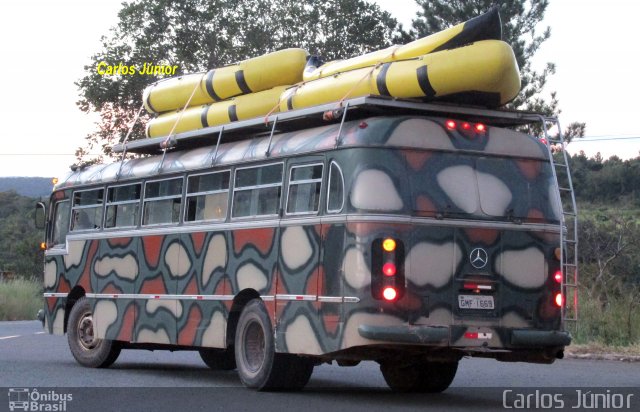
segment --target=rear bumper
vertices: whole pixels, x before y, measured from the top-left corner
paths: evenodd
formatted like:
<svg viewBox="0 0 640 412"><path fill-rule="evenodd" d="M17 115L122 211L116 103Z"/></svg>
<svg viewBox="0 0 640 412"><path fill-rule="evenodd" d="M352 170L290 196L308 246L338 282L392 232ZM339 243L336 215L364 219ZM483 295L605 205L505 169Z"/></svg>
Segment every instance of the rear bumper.
<svg viewBox="0 0 640 412"><path fill-rule="evenodd" d="M358 332L360 336L367 339L408 344L426 344L449 345L453 341L450 327L444 327L409 325L380 326L363 324L358 327ZM502 348L533 348L566 346L571 343L571 337L568 332L560 331L547 331L523 329L503 329L500 334L502 338Z"/></svg>

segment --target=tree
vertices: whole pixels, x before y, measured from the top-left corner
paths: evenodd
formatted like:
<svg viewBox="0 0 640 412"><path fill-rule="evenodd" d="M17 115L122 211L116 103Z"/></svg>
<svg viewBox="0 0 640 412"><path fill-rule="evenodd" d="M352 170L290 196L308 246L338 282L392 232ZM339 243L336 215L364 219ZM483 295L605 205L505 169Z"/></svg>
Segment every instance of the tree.
<svg viewBox="0 0 640 412"><path fill-rule="evenodd" d="M522 86L520 93L509 105L510 108L536 111L555 116L560 113L556 92L551 92L548 100L543 97L542 93L548 77L555 73L555 65L548 62L542 71L536 71L532 66L532 58L541 46L552 34L549 26L540 32L536 31L544 17L548 4L548 0L415 0L422 9L413 22L411 33L412 38L419 38L442 30L475 17L497 4L503 23L503 40L512 46L520 71ZM584 136L585 124L576 122L569 125L564 133L565 140L570 142L573 138Z"/></svg>
<svg viewBox="0 0 640 412"><path fill-rule="evenodd" d="M105 156L110 156L110 146L124 138L141 103L143 89L160 76L134 75L104 76L97 72L98 63L104 62L109 66L119 65L141 67L144 63L178 65L178 74L198 72L222 66L283 48L300 47L329 59L349 57L391 45L398 22L376 5L363 0L135 0L124 3L118 15L119 21L102 40L102 49L91 57L90 63L85 66L85 75L76 83L80 92L79 108L85 112L97 112L101 115L96 131L87 136L85 146L78 149L76 155L80 161L86 160L89 153L98 149ZM148 116L143 113L141 120L133 130L130 139L142 138Z"/></svg>

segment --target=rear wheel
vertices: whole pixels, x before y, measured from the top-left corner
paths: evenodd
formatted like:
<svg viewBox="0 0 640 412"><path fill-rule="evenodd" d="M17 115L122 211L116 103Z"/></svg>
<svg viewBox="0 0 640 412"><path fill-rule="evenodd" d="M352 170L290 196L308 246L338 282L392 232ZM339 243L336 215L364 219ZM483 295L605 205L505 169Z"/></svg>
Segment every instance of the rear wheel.
<svg viewBox="0 0 640 412"><path fill-rule="evenodd" d="M262 301L258 299L254 299L247 304L241 313L236 330L235 343L235 356L238 373L243 384L248 387L260 390L277 390L281 389L292 390L302 389L308 381L313 371L313 361L290 354L275 353L275 347L274 336L269 317Z"/></svg>
<svg viewBox="0 0 640 412"><path fill-rule="evenodd" d="M390 388L395 391L408 392L418 392L435 393L444 391L449 387L455 376L459 362L455 362L419 362L410 364L406 364L391 362L385 362L381 363L380 368L384 378Z"/></svg>
<svg viewBox="0 0 640 412"><path fill-rule="evenodd" d="M118 357L121 349L118 343L110 340L99 339L95 337L94 322L90 304L86 297L82 297L75 303L70 312L68 321L67 330L68 343L72 354L78 363L86 367L99 368L104 368L113 364Z"/></svg>
<svg viewBox="0 0 640 412"><path fill-rule="evenodd" d="M206 365L210 368L216 370L232 370L236 368L236 364L233 347L225 349L200 349L199 352L200 356Z"/></svg>

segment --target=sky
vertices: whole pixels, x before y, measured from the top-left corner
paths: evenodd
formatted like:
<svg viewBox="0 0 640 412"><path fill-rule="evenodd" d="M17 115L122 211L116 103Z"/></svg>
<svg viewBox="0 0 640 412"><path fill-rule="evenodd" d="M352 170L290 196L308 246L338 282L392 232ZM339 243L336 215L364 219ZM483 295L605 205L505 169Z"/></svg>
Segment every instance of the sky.
<svg viewBox="0 0 640 412"><path fill-rule="evenodd" d="M0 176L62 176L75 161L74 150L85 143L84 137L94 129L95 115L86 114L77 109L78 91L74 82L81 78L92 54L100 50L100 37L116 24L121 0L2 0L0 8ZM590 156L600 151L605 159L614 154L624 158L637 157L640 150L640 104L637 99L640 94L640 52L637 17L640 13L640 0L551 0L543 25L551 27L552 35L536 55L535 67L542 68L545 62L555 62L557 72L548 82L546 90L557 92L562 112L559 118L564 126L574 121L587 122L586 140L568 145L568 152L573 153L583 150ZM382 8L388 11L408 28L418 8L413 0L376 0Z"/></svg>

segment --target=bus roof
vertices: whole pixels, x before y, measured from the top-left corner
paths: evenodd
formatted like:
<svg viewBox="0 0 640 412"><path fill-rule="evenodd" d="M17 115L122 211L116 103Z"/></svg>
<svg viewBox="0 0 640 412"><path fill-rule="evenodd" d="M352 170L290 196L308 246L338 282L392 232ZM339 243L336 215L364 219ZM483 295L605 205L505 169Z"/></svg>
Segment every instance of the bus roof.
<svg viewBox="0 0 640 412"><path fill-rule="evenodd" d="M383 116L347 121L342 126L334 124L272 135L262 136L220 144L217 148L215 144L187 150L167 151L166 155L158 155L77 169L58 181L55 190L74 186L105 183L165 175L180 172L226 166L270 159L324 152L338 148L355 147L372 147L405 148L409 150L428 150L457 152L462 151L486 155L524 158L548 161L548 150L543 144L528 135L500 127L487 127L485 144L470 149L455 142L462 139L446 130L445 119L421 116L408 115L404 116Z"/></svg>

